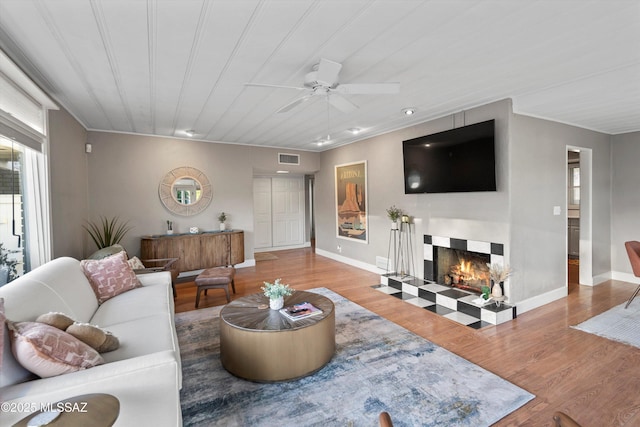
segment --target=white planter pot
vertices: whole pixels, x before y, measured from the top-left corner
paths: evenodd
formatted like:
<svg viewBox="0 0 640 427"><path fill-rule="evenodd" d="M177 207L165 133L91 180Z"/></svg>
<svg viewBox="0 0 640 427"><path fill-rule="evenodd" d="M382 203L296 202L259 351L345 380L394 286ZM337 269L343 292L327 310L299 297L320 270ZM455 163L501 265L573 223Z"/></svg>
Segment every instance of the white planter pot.
<svg viewBox="0 0 640 427"><path fill-rule="evenodd" d="M219 229L221 230L219 231L224 231L226 228L226 224L223 222L221 222L220 225Z"/></svg>
<svg viewBox="0 0 640 427"><path fill-rule="evenodd" d="M279 297L277 298L270 298L270 308L273 310L280 310L284 305L284 297Z"/></svg>

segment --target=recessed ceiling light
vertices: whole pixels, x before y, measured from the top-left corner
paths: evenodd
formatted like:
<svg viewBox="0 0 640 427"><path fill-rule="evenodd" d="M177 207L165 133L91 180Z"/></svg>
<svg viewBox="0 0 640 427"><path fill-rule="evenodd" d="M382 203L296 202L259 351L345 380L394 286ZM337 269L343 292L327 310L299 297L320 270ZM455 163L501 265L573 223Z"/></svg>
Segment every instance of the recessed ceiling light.
<svg viewBox="0 0 640 427"><path fill-rule="evenodd" d="M334 140L329 137L325 138L323 138L316 141L315 142L316 145L318 146L322 146L327 144L331 144Z"/></svg>
<svg viewBox="0 0 640 427"><path fill-rule="evenodd" d="M357 128L349 128L351 129L346 129L350 132L354 135L355 135L359 134L362 130L363 129Z"/></svg>
<svg viewBox="0 0 640 427"><path fill-rule="evenodd" d="M195 135L195 130L191 129L192 130L186 130L185 133L187 136L192 137Z"/></svg>
<svg viewBox="0 0 640 427"><path fill-rule="evenodd" d="M411 115L415 114L416 110L416 109L412 107L410 108L405 108L401 110L403 114L407 116L411 116Z"/></svg>
<svg viewBox="0 0 640 427"><path fill-rule="evenodd" d="M290 171L282 170L277 170L276 173L279 174L288 174L289 172Z"/></svg>

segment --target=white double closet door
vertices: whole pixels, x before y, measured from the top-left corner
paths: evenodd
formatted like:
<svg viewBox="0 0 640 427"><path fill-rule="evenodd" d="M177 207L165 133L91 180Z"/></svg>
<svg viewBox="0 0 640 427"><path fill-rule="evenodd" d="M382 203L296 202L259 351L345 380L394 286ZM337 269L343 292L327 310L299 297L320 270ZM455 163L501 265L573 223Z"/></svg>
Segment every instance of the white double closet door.
<svg viewBox="0 0 640 427"><path fill-rule="evenodd" d="M255 244L255 249L289 246L297 246L304 244L304 220L305 216L304 207L304 177L254 177L253 184Z"/></svg>

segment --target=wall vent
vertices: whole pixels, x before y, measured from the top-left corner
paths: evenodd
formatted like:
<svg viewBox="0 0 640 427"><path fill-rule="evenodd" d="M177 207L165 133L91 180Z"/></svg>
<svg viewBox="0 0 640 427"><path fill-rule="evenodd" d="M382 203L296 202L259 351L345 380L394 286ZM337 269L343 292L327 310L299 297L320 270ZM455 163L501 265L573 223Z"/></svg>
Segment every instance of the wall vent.
<svg viewBox="0 0 640 427"><path fill-rule="evenodd" d="M280 164L295 165L299 165L300 163L300 156L297 154L278 153L278 163Z"/></svg>

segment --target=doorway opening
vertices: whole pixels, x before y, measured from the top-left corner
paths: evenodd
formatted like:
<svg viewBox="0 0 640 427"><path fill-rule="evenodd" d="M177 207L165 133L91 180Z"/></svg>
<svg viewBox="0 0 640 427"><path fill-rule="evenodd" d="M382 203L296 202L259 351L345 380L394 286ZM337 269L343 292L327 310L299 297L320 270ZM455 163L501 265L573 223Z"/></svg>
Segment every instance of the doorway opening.
<svg viewBox="0 0 640 427"><path fill-rule="evenodd" d="M567 154L567 222L568 226L567 230L568 242L567 260L568 266L568 294L579 284L580 244L580 192L581 188L580 183L580 151L575 149L568 149Z"/></svg>
<svg viewBox="0 0 640 427"><path fill-rule="evenodd" d="M566 160L566 186L567 194L566 198L567 226L567 293L571 293L579 285L593 285L592 262L592 163L592 149L580 147L568 146Z"/></svg>

